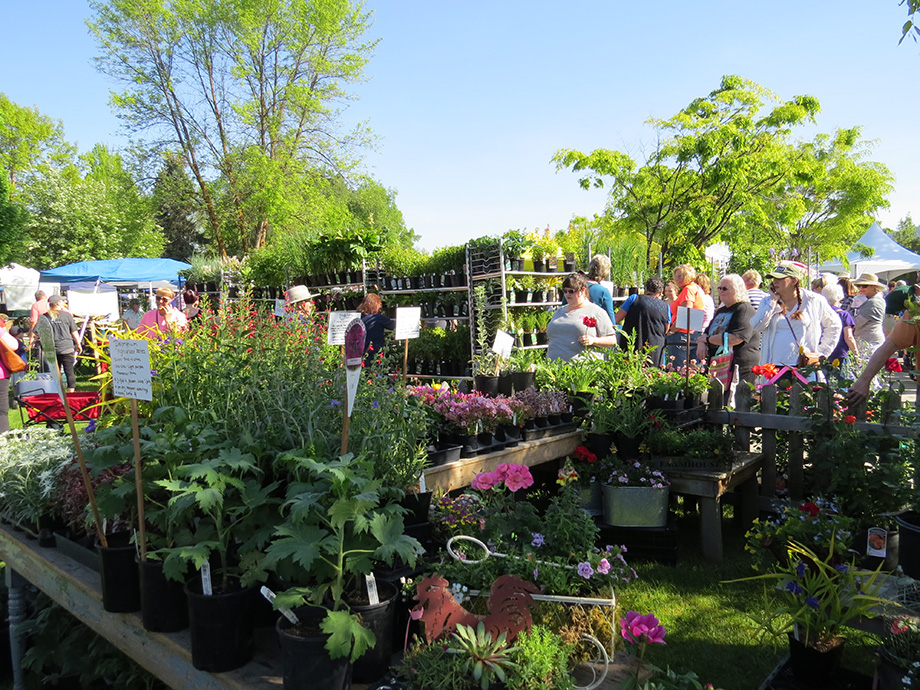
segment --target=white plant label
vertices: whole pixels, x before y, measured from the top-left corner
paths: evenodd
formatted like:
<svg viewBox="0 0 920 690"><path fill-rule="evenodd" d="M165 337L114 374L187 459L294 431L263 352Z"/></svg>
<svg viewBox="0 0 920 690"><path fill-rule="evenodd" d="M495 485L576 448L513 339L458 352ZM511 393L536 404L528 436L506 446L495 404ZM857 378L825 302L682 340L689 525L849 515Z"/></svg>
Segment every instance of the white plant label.
<svg viewBox="0 0 920 690"><path fill-rule="evenodd" d="M366 584L368 597L370 606L380 604L379 597L375 576L371 573L366 576Z"/></svg>
<svg viewBox="0 0 920 690"><path fill-rule="evenodd" d="M703 310L685 307L680 306L677 311L677 316L674 324L675 328L688 329L687 321L689 313L689 331L701 331L705 315Z"/></svg>
<svg viewBox="0 0 920 690"><path fill-rule="evenodd" d="M110 339L109 348L111 359L111 369L113 381L113 390L116 396L148 401L152 399L150 355L148 341L139 339L119 339L114 337Z"/></svg>
<svg viewBox="0 0 920 690"><path fill-rule="evenodd" d="M867 537L867 547L866 554L869 556L886 557L887 553L887 543L888 533L885 529L877 527L868 528Z"/></svg>
<svg viewBox="0 0 920 690"><path fill-rule="evenodd" d="M208 562L204 562L200 570L202 586L202 593L206 596L212 596L213 594L211 575L210 566Z"/></svg>
<svg viewBox="0 0 920 690"><path fill-rule="evenodd" d="M419 338L420 334L421 307L398 307L396 310L396 319L394 333L394 340L402 340Z"/></svg>
<svg viewBox="0 0 920 690"><path fill-rule="evenodd" d="M278 611L294 625L299 625L300 621L294 613L285 607L278 607ZM275 593L266 586L263 585L260 589L261 593L266 600L273 604L276 597Z"/></svg>
<svg viewBox="0 0 920 690"><path fill-rule="evenodd" d="M330 311L328 319L327 344L334 345L344 345L346 332L349 324L356 319L360 320L361 312L343 311Z"/></svg>
<svg viewBox="0 0 920 690"><path fill-rule="evenodd" d="M426 473L422 472L419 477L419 489L420 493L427 493L426 480L425 474Z"/></svg>
<svg viewBox="0 0 920 690"><path fill-rule="evenodd" d="M504 359L510 358L514 341L514 339L512 335L499 329L495 335L494 341L491 350Z"/></svg>

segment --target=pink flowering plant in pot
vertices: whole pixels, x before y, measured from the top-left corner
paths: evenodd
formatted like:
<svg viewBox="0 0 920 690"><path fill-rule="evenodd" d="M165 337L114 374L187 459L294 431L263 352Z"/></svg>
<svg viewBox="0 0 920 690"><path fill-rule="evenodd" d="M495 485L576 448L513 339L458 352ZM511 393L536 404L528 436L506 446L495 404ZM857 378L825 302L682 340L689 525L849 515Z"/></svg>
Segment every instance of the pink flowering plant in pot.
<svg viewBox="0 0 920 690"><path fill-rule="evenodd" d="M488 589L496 578L503 574L513 574L538 585L544 593L573 596L609 596L611 587L630 582L637 575L625 560L625 547L611 545L601 549L595 547L598 531L597 524L580 508L576 487L579 477L575 469L561 470L557 480L561 490L552 498L542 517L527 500L515 500L521 490L529 487L533 481L528 468L521 465L500 465L492 472L479 473L471 485L480 497L483 507L480 524L469 530L468 535L480 541L482 545L469 542L455 542L450 546L460 557L455 561L446 560L439 570L449 581L463 583L474 589ZM485 557L483 546L506 557Z"/></svg>

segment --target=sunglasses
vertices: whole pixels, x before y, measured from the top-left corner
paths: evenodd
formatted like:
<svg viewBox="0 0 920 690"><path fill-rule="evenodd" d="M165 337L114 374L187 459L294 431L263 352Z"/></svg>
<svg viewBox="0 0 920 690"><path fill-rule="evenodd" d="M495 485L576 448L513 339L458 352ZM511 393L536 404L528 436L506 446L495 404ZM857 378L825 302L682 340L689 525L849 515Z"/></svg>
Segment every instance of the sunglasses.
<svg viewBox="0 0 920 690"><path fill-rule="evenodd" d="M720 286L718 288L719 291L728 291L732 288L728 287Z"/></svg>
<svg viewBox="0 0 920 690"><path fill-rule="evenodd" d="M170 301L169 298L160 296L162 297L156 297L156 301L159 302L168 302Z"/></svg>
<svg viewBox="0 0 920 690"><path fill-rule="evenodd" d="M571 294L575 294L580 291L575 289L569 288L563 288L563 293L568 295Z"/></svg>

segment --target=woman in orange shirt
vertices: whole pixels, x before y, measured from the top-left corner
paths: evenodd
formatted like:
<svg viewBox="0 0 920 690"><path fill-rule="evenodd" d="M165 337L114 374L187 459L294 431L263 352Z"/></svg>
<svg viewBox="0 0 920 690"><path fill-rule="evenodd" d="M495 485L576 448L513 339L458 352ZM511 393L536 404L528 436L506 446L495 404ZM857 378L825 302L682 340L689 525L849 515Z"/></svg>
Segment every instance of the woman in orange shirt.
<svg viewBox="0 0 920 690"><path fill-rule="evenodd" d="M678 308L682 306L701 310L705 310L704 292L700 286L694 282L697 275L692 265L688 264L682 264L674 269L673 277L680 290L677 299L670 305L672 322L670 332L686 333L688 329L679 327L676 321Z"/></svg>

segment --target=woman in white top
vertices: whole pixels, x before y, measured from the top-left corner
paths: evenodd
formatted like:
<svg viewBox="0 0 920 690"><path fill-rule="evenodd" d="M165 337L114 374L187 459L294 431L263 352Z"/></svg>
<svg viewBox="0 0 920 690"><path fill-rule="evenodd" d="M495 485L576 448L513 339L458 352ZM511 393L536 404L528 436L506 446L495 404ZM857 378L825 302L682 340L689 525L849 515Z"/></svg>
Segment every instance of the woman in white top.
<svg viewBox="0 0 920 690"><path fill-rule="evenodd" d="M751 321L755 333L762 333L760 363L796 366L800 352L810 357L826 357L834 350L842 330L840 319L823 296L804 288L800 285L807 277L807 268L798 262L782 261L766 276L772 279L768 298L764 299Z"/></svg>
<svg viewBox="0 0 920 690"><path fill-rule="evenodd" d="M563 282L563 292L567 305L557 309L547 327L548 346L547 351L547 358L569 360L583 353L587 347L616 347L617 340L612 323L606 310L590 302L588 295L588 283L584 272L576 272L568 275Z"/></svg>
<svg viewBox="0 0 920 690"><path fill-rule="evenodd" d="M876 274L868 272L863 274L853 283L859 290L860 295L864 295L866 299L856 310L854 314L855 325L854 333L859 349L860 354L864 357L870 357L885 340L883 324L886 308L886 303L881 293L887 287L877 279Z"/></svg>

